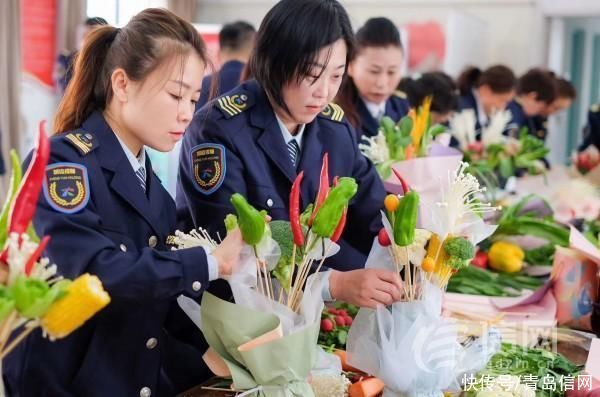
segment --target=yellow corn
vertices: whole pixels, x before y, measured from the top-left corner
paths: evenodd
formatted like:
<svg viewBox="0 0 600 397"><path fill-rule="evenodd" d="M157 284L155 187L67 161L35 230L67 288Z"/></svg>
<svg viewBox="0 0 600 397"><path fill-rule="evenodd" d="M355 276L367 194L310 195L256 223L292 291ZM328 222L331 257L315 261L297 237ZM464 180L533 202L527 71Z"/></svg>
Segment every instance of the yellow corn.
<svg viewBox="0 0 600 397"><path fill-rule="evenodd" d="M84 274L72 282L68 288L68 294L54 303L42 319L42 326L49 335L53 338L63 338L81 326L86 321L107 305L110 301L110 297L103 287L101 282L98 277L88 274Z"/></svg>

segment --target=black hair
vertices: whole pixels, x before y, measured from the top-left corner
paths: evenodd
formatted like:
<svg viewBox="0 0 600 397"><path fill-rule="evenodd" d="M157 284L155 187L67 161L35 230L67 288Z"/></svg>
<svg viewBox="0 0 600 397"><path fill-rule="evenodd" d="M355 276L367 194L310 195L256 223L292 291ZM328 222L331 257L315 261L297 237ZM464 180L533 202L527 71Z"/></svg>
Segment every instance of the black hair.
<svg viewBox="0 0 600 397"><path fill-rule="evenodd" d="M104 18L100 17L89 17L84 21L84 25L89 27L98 26L108 25L108 23Z"/></svg>
<svg viewBox="0 0 600 397"><path fill-rule="evenodd" d="M432 98L431 110L440 113L445 114L458 109L458 94L456 85L450 76L442 72L430 72L423 74L419 79L413 79L409 77L402 79L398 87L400 91L403 91L407 96L411 108L416 108L421 105L426 97L431 96Z"/></svg>
<svg viewBox="0 0 600 397"><path fill-rule="evenodd" d="M483 71L476 67L471 66L466 68L457 79L457 85L461 95L468 95L473 88L477 88L483 85L487 85L491 90L493 92L497 94L503 94L511 92L516 88L517 80L513 71L505 65L494 65Z"/></svg>
<svg viewBox="0 0 600 397"><path fill-rule="evenodd" d="M251 49L253 45L256 32L254 26L247 22L243 21L236 21L236 22L225 24L219 32L219 44L221 49L227 49L233 51L238 51L246 49Z"/></svg>
<svg viewBox="0 0 600 397"><path fill-rule="evenodd" d="M517 86L517 95L526 95L534 92L536 96L536 100L544 102L548 104L552 103L556 97L556 93L557 89L555 79L551 73L545 70L537 68L533 68L528 71L522 76L519 78Z"/></svg>
<svg viewBox="0 0 600 397"><path fill-rule="evenodd" d="M394 46L402 48L402 44L399 31L395 24L387 18L383 17L369 18L364 25L357 31L356 35L357 51L365 47L381 47Z"/></svg>
<svg viewBox="0 0 600 397"><path fill-rule="evenodd" d="M576 89L570 81L566 79L557 76L555 81L556 87L556 98L567 98L572 100L576 99L577 93Z"/></svg>
<svg viewBox="0 0 600 397"><path fill-rule="evenodd" d="M267 13L258 31L254 50L249 62L249 74L256 79L263 88L272 102L286 111L289 111L283 99L282 88L287 84L294 81L299 82L304 78L314 73L315 62L320 50L332 44L340 39L344 40L347 48L346 67L352 55L354 47L354 39L350 20L346 11L337 0L281 0Z"/></svg>

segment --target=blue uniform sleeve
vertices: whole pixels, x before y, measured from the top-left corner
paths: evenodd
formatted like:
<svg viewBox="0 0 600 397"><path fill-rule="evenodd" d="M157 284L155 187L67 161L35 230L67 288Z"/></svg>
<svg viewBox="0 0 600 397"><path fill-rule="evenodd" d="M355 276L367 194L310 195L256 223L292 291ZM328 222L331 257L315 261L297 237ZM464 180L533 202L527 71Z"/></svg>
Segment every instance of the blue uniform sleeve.
<svg viewBox="0 0 600 397"><path fill-rule="evenodd" d="M207 266L207 257L203 248L196 248L174 251L161 251L151 248L136 249L130 238L125 234L118 236L124 243L118 244L108 236L115 231L103 230L103 222L96 210L98 204L92 198L82 211L72 214L67 214L57 211L50 206L42 192L39 199L34 221L35 229L40 236L52 236L46 252L51 262L57 265L59 274L71 279L87 272L99 276L114 303L147 303L167 301L181 294L194 298L199 297L202 291L209 283L209 274ZM94 191L94 185L92 181L90 190Z"/></svg>
<svg viewBox="0 0 600 397"><path fill-rule="evenodd" d="M244 167L237 152L225 133L221 132L221 126L215 120L204 117L195 117L193 122L187 130L182 145L180 157L179 180L176 197L179 226L184 225L195 227L201 227L207 230L211 236L220 235L223 239L225 235L224 220L227 214L234 213L234 209L230 202L230 198L235 192L247 196L247 190L244 175ZM223 180L217 189L209 194L200 191L194 180L191 154L195 146L205 143L220 145L224 148L223 168L225 168ZM189 216L191 216L193 224L189 224Z"/></svg>

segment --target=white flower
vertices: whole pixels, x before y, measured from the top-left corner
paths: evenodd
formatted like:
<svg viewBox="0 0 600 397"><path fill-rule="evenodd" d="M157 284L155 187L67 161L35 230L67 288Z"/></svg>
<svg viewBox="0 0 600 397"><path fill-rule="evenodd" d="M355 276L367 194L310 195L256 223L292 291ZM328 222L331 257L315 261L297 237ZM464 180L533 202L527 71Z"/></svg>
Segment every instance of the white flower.
<svg viewBox="0 0 600 397"><path fill-rule="evenodd" d="M360 143L359 148L363 154L375 164L379 164L384 163L390 160L390 154L386 139L384 135L380 129L377 135L373 137L363 137L363 141L366 143Z"/></svg>
<svg viewBox="0 0 600 397"><path fill-rule="evenodd" d="M19 237L17 233L11 233L7 240L8 252L8 258L9 272L8 285L12 284L18 276L25 273L25 267L29 259L38 247L38 243L32 242L27 234L23 234ZM56 265L50 265L48 258L40 258L33 266L31 270L30 276L44 280L50 280L56 274L57 270ZM18 240L21 240L20 245Z"/></svg>
<svg viewBox="0 0 600 397"><path fill-rule="evenodd" d="M450 119L450 129L454 137L458 140L461 150L466 151L469 145L470 144L476 141L476 133L475 129L476 121L475 113L473 109L466 109L459 113L457 113Z"/></svg>
<svg viewBox="0 0 600 397"><path fill-rule="evenodd" d="M212 239L206 230L202 228L191 230L189 234L184 233L178 230L175 231L175 235L171 242L175 247L171 248L174 250L190 248L195 247L202 247L207 248L210 252L218 246L218 245L214 239Z"/></svg>
<svg viewBox="0 0 600 397"><path fill-rule="evenodd" d="M490 122L486 128L482 129L482 142L485 148L493 144L502 143L506 138L503 134L506 129L506 127L512 118L512 113L508 110L507 110L497 112L490 118Z"/></svg>
<svg viewBox="0 0 600 397"><path fill-rule="evenodd" d="M447 182L441 181L441 200L431 203L423 202L424 216L423 224L424 228L438 234L443 241L449 235L466 237L475 244L492 234L496 227L485 224L480 216L497 210L489 203L480 201L479 197L485 191L485 187L480 187L478 180L472 175L464 172L469 164L462 162L453 174L449 173Z"/></svg>

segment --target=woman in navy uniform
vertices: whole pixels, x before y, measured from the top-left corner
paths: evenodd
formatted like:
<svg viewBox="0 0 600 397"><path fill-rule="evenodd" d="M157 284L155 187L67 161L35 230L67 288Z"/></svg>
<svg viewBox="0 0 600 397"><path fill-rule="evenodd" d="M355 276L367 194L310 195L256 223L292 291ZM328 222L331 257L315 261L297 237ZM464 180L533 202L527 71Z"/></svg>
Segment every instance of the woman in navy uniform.
<svg viewBox="0 0 600 397"><path fill-rule="evenodd" d="M517 88L517 94L514 100L512 100L506 108L511 112L512 118L507 127L507 134L518 138L521 128L526 127L531 135L536 133L536 124L535 117L543 115L543 111L553 103L556 97L556 83L552 74L545 70L535 68L528 71L518 79Z"/></svg>
<svg viewBox="0 0 600 397"><path fill-rule="evenodd" d="M9 396L142 396L172 396L184 390L175 383L174 365L183 361L199 383L205 376L200 352L174 337L169 329L181 326L174 314L175 298L181 294L197 299L212 279L231 273L243 244L239 232L230 234L212 254L199 247L171 252L165 241L175 227L175 205L155 174L143 146L162 151L171 150L191 120L200 89L202 73L207 61L205 46L193 26L166 10L148 9L135 16L122 30L107 25L92 32L76 62L74 76L59 107L54 128L62 132L51 138L51 159L34 221L38 234L52 236L46 252L51 262L58 264L58 273L71 279L87 271L99 277L112 298L110 305L66 339L55 342L43 338L40 331L32 334L19 350L7 357L4 364Z"/></svg>
<svg viewBox="0 0 600 397"><path fill-rule="evenodd" d="M552 103L544 107L544 108L539 115L533 117L532 125L534 129L534 135L545 142L548 134L548 118L553 115L568 109L576 98L577 94L576 90L570 81L560 77L556 77L553 73L551 73L555 79L556 97Z"/></svg>
<svg viewBox="0 0 600 397"><path fill-rule="evenodd" d="M511 69L503 65L494 65L483 71L475 67L469 67L465 69L457 79L457 85L460 93L459 106L460 111L470 109L474 111L476 118L476 122L475 131L479 140L482 127L486 127L490 118L495 112L504 110L515 95L516 81L516 77Z"/></svg>
<svg viewBox="0 0 600 397"><path fill-rule="evenodd" d="M414 79L409 77L403 78L398 86L399 90L405 93L409 103L412 108L416 108L422 104L426 97L432 97L432 101L430 111L432 124L440 124L447 125L449 120L458 108L458 96L456 84L452 78L443 72L438 71L425 73L417 79Z"/></svg>
<svg viewBox="0 0 600 397"><path fill-rule="evenodd" d="M399 32L393 22L383 17L369 19L356 33L356 54L349 64L347 77L336 99L345 112L347 118L359 134L358 140L363 135L371 137L377 135L381 118L387 116L397 121L407 114L409 110L409 104L404 93L396 90L401 78L401 73L403 58L403 50Z"/></svg>
<svg viewBox="0 0 600 397"><path fill-rule="evenodd" d="M339 89L353 45L353 36L348 16L337 0L284 0L277 3L266 15L258 32L256 46L249 65L252 79L212 102L196 113L182 144L179 178L176 197L178 216L184 227L203 226L212 233L224 231L223 218L234 210L229 199L234 192L242 193L256 208L267 210L273 219L288 219L289 192L298 172L304 171L301 196L303 207L314 200L318 191L321 163L324 153L329 153L329 175L354 177L358 183L358 192L348 209L348 223L341 241L341 251L326 263L330 267L339 270L330 272L330 293L334 298L373 308L379 303L388 304L400 298L399 276L393 272L363 269L366 257L381 226L380 211L385 195L383 185L374 167L358 150L354 130L345 119L343 110L331 101Z"/></svg>

